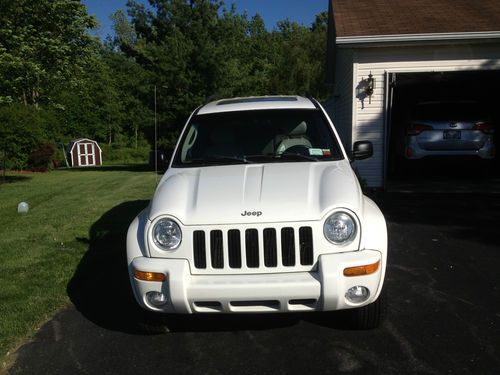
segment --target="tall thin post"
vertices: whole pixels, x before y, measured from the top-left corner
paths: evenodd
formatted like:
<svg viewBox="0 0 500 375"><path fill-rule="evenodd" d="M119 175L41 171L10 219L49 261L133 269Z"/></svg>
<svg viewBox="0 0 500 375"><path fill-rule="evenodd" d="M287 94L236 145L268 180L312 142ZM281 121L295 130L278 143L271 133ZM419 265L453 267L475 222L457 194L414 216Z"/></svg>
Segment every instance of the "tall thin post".
<svg viewBox="0 0 500 375"><path fill-rule="evenodd" d="M5 183L6 181L6 154L5 145L4 143L3 154L3 158L2 165L3 163L2 170L2 182Z"/></svg>
<svg viewBox="0 0 500 375"><path fill-rule="evenodd" d="M155 83L154 88L154 142L155 162L155 181L157 184L158 180L158 162L157 157L158 159L157 138L157 87Z"/></svg>

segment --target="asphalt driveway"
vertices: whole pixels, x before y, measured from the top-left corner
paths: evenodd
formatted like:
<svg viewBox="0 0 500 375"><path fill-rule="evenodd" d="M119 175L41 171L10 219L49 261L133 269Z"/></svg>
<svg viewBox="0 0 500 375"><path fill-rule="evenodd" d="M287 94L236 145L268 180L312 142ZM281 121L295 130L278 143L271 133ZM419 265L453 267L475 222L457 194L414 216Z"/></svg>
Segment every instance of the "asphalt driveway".
<svg viewBox="0 0 500 375"><path fill-rule="evenodd" d="M126 287L128 283L123 265L122 239L128 218L123 215L127 208L125 204L107 213L92 229L100 234L108 221L123 220L123 231L89 239L89 250L67 288L73 304L56 315L54 319L43 326L34 339L18 350L10 374L229 374L347 373L416 374L500 374L500 243L499 239L500 207L500 194L460 192L450 193L418 193L407 189L403 192L387 193L376 198L388 220L390 254L386 286L389 297L388 318L380 328L372 331L348 331L343 328L341 316L337 314L324 314L181 317L169 321L170 332L162 335L142 335L136 324L138 314ZM146 202L131 202L137 207Z"/></svg>

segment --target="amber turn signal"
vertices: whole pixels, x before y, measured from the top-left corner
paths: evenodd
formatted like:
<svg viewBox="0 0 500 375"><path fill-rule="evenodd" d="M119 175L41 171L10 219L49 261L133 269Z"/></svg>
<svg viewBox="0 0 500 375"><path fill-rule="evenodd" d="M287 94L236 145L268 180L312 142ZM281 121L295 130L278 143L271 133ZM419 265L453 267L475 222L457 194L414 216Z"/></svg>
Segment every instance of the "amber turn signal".
<svg viewBox="0 0 500 375"><path fill-rule="evenodd" d="M351 277L351 276L355 276L368 275L374 273L378 270L380 263L380 261L376 261L378 262L372 264L361 266L345 268L343 272L344 276Z"/></svg>
<svg viewBox="0 0 500 375"><path fill-rule="evenodd" d="M157 281L161 282L165 281L166 277L165 274L161 273L151 272L146 272L142 271L134 270L134 277L139 280L148 281Z"/></svg>

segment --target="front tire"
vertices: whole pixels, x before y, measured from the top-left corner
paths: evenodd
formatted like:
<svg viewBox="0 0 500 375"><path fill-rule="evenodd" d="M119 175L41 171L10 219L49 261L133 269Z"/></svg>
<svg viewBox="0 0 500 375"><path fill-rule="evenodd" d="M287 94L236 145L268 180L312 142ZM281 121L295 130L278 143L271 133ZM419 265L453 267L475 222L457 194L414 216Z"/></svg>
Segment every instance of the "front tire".
<svg viewBox="0 0 500 375"><path fill-rule="evenodd" d="M382 292L376 301L368 305L358 308L346 310L347 316L347 322L350 328L356 330L367 330L377 328L385 320L387 309L387 304L385 292Z"/></svg>
<svg viewBox="0 0 500 375"><path fill-rule="evenodd" d="M152 335L163 334L169 333L170 331L167 325L167 320L165 314L149 312L150 311L142 311L140 315L138 323L139 327L141 333Z"/></svg>

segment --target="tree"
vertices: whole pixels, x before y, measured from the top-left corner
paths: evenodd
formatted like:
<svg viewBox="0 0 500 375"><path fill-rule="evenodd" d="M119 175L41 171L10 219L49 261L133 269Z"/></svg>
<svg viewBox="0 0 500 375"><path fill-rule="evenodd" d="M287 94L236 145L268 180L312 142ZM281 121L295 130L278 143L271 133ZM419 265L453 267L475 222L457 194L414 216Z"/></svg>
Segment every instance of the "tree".
<svg viewBox="0 0 500 375"><path fill-rule="evenodd" d="M138 142L147 132L152 130L153 126L153 113L149 106L153 92L152 87L149 83L151 80L150 73L144 69L132 59L112 51L104 51L104 61L112 73L119 96L117 99L121 105L121 112L119 128L121 133L133 141L131 142L135 149L138 147Z"/></svg>
<svg viewBox="0 0 500 375"><path fill-rule="evenodd" d="M29 153L38 145L46 140L45 133L45 129L46 121L44 121L47 114L39 111L32 107L28 107L19 103L13 103L8 106L0 106L0 152L6 169L23 169L27 164Z"/></svg>
<svg viewBox="0 0 500 375"><path fill-rule="evenodd" d="M120 89L118 85L116 75L105 59L106 52L101 49L92 56L82 65L83 69L74 79L74 84L70 86L62 86L54 92L54 98L59 104L57 108L60 116L64 123L61 130L61 140L66 142L71 139L85 137L92 138L102 142L112 143L115 134L121 133L121 124L124 117L124 104L121 98Z"/></svg>
<svg viewBox="0 0 500 375"><path fill-rule="evenodd" d="M151 75L150 83L151 90L155 86L164 88L158 94L159 122L161 131L172 132L178 130L180 126L193 107L202 102L216 91L216 81L218 66L216 43L216 35L221 35L218 31L220 2L211 0L193 0L188 2L181 0L153 0L149 2L156 11L146 10L143 5L128 1L129 12L137 37L135 44L121 47L126 56L132 59Z"/></svg>
<svg viewBox="0 0 500 375"><path fill-rule="evenodd" d="M51 102L50 93L53 88L59 85L70 83L75 72L81 68L81 62L88 57L92 45L96 42L88 33L88 29L96 25L95 19L87 14L85 7L77 0L2 0L0 6L0 75L2 79L0 83L1 94L0 102L20 101L26 105L37 105Z"/></svg>
<svg viewBox="0 0 500 375"><path fill-rule="evenodd" d="M275 43L278 54L274 67L271 88L273 92L293 94L309 94L323 100L328 94L325 82L325 70L327 34L327 26L328 14L325 12L318 15L311 28L307 28L297 23L286 20L278 22L277 28L273 32L275 39Z"/></svg>
<svg viewBox="0 0 500 375"><path fill-rule="evenodd" d="M0 109L3 121L0 125L0 133L14 142L9 151L12 165L23 166L36 138L41 142L66 143L72 138L89 137L105 143L138 147L143 138L153 141L153 90L158 87L157 98L159 138L171 143L192 110L214 94L225 97L278 94L310 94L323 99L326 95L324 82L326 43L327 13L319 14L310 28L288 20L280 21L272 32L267 31L262 17L238 13L235 4L227 8L221 0L149 0L149 8L130 0L127 4L128 17L122 9L111 15L115 34L102 43L90 36L89 30L97 25L95 19L87 14L84 6L78 0L0 0Z"/></svg>

